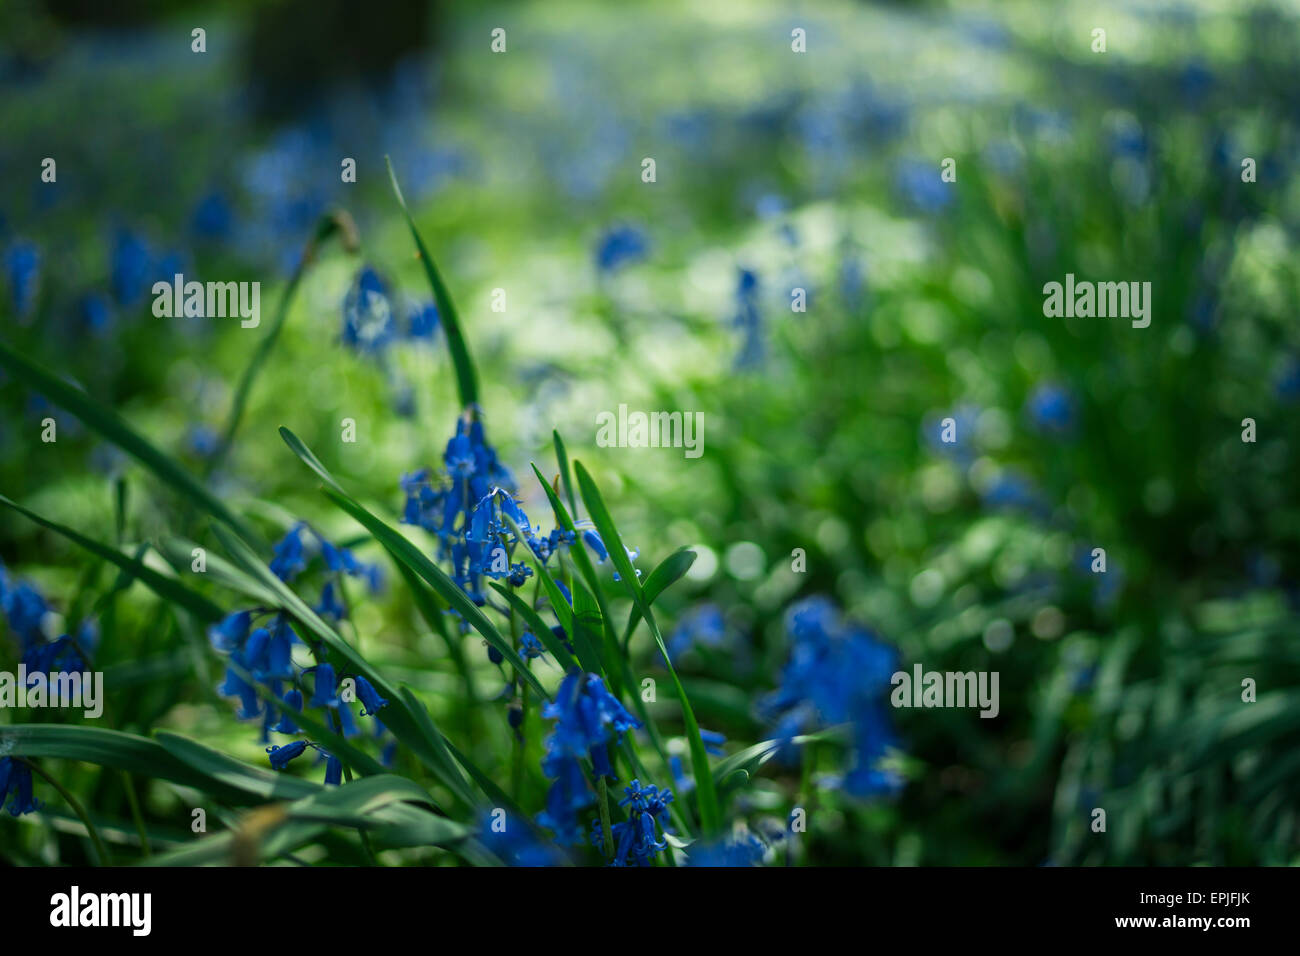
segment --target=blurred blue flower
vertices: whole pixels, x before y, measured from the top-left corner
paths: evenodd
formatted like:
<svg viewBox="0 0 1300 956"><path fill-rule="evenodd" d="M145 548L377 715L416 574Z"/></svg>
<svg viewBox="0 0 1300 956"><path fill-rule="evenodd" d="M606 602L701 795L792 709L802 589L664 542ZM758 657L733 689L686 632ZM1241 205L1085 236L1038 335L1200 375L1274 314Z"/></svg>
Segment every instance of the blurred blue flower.
<svg viewBox="0 0 1300 956"><path fill-rule="evenodd" d="M607 229L597 241L595 252L595 260L598 270L606 273L616 271L624 266L644 260L649 253L649 242L644 232L638 228L628 225L619 225Z"/></svg>
<svg viewBox="0 0 1300 956"><path fill-rule="evenodd" d="M386 284L372 267L365 266L359 272L344 299L341 339L344 345L363 355L379 355L397 338L397 330Z"/></svg>
<svg viewBox="0 0 1300 956"><path fill-rule="evenodd" d="M1077 423L1077 403L1071 391L1063 386L1052 383L1044 383L1036 388L1031 394L1026 404L1026 410L1034 427L1042 433L1059 437L1065 436L1073 432Z"/></svg>
<svg viewBox="0 0 1300 956"><path fill-rule="evenodd" d="M40 810L43 805L34 798L31 768L24 762L7 756L0 758L0 809L8 802L8 812L15 817Z"/></svg>
<svg viewBox="0 0 1300 956"><path fill-rule="evenodd" d="M782 671L780 688L760 702L761 716L778 722L774 738L783 742L780 755L787 760L793 756L792 738L799 733L846 722L852 725L853 765L843 784L853 796L873 796L895 790L893 775L878 772L877 762L895 742L885 702L891 677L898 667L897 651L879 641L871 632L843 621L833 603L825 597L812 597L793 605L787 612L786 627L791 644L790 657Z"/></svg>
<svg viewBox="0 0 1300 956"><path fill-rule="evenodd" d="M12 307L18 318L27 318L34 308L39 286L41 256L35 244L25 240L17 240L9 245L3 256L3 265L11 296Z"/></svg>

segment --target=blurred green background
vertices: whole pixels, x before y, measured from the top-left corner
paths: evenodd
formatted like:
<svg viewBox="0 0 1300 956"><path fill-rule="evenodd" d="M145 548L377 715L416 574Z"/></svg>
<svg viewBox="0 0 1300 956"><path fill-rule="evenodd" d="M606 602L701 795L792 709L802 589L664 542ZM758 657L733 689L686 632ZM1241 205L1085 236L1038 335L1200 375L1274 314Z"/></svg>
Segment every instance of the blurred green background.
<svg viewBox="0 0 1300 956"><path fill-rule="evenodd" d="M653 563L684 544L701 554L685 582L663 597L668 628L705 604L724 613L724 637L676 659L701 722L741 746L768 736L754 704L775 686L788 650L782 612L797 598L824 593L898 649L905 668L999 671L1002 713L989 721L968 710L894 710L905 788L896 800L860 803L777 765L763 770L738 810L756 831L800 803L817 808L792 860L815 864L1285 864L1297 861L1300 778L1300 484L1300 336L1294 319L1300 210L1297 5L1286 3L505 3L118 3L9 1L0 11L2 338L115 406L137 428L202 474L239 379L318 216L339 206L356 220L359 249L327 245L309 271L229 455L209 480L225 499L275 529L303 516L346 539L357 530L331 511L275 431L287 425L381 515L400 514L399 475L438 461L459 413L445 342L402 341L366 355L340 341L343 299L363 263L385 277L398 310L429 298L383 166L387 154L455 296L482 375L484 418L532 513L547 510L526 463L553 471L552 427L601 482L626 539ZM185 528L193 516L145 472L17 383L0 377L0 493L102 540L144 541ZM98 664L108 668L117 730L175 729L255 761L261 749L212 692L217 662L157 619L156 603L138 587L114 597ZM447 724L464 704L445 653L391 575L386 593L354 610L362 649L428 695ZM112 578L63 541L9 512L0 515L0 558L74 623ZM193 278L262 281L262 328L242 330L234 320L154 318L148 286L178 270ZM1151 282L1152 323L1044 317L1042 286L1065 277ZM596 415L619 407L704 412L704 453L596 447ZM123 794L92 769L67 764L67 777L98 813L123 816ZM27 821L0 820L0 851L58 857ZM503 719L477 729L476 754L509 750ZM141 794L159 820L177 815L177 799L159 786ZM636 673L664 676L643 633L633 643ZM494 671L474 638L464 639L486 686ZM128 488L124 529L116 528L115 485ZM1094 807L1108 809L1107 834L1088 830ZM40 181L42 158L57 158L57 183ZM342 158L356 159L357 183L339 181ZM39 441L46 415L58 421L58 442ZM356 420L357 443L340 442L342 419ZM1088 568L1095 547L1108 554L1104 576ZM492 29L506 30L506 53L491 52ZM206 53L191 51L192 29L206 30ZM807 53L791 51L793 29L806 30ZM941 181L942 159L955 159L956 182ZM939 440L950 416L959 440Z"/></svg>

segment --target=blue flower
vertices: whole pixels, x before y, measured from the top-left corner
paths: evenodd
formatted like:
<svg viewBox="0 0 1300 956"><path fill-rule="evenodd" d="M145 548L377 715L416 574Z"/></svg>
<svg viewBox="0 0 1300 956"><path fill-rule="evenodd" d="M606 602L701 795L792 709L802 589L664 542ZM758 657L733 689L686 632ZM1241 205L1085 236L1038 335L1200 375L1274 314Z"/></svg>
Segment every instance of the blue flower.
<svg viewBox="0 0 1300 956"><path fill-rule="evenodd" d="M666 645L669 655L674 661L684 654L693 646L700 645L712 648L720 647L726 641L727 633L725 618L720 608L713 603L705 603L691 610L681 618L677 627L669 637Z"/></svg>
<svg viewBox="0 0 1300 956"><path fill-rule="evenodd" d="M597 243L595 253L596 266L602 272L613 272L625 265L641 261L649 254L649 241L642 231L632 226L622 225L610 228L602 234Z"/></svg>
<svg viewBox="0 0 1300 956"><path fill-rule="evenodd" d="M111 303L107 297L101 293L88 293L80 298L77 304L76 317L85 329L95 335L100 335L108 331L112 316Z"/></svg>
<svg viewBox="0 0 1300 956"><path fill-rule="evenodd" d="M732 319L732 326L740 331L742 338L741 349L735 360L736 368L749 368L761 363L764 356L763 325L759 302L759 282L757 273L742 267L738 273L736 296L736 312Z"/></svg>
<svg viewBox="0 0 1300 956"><path fill-rule="evenodd" d="M346 609L336 595L334 581L328 581L323 587L320 601L313 609L326 620L339 621L346 617Z"/></svg>
<svg viewBox="0 0 1300 956"><path fill-rule="evenodd" d="M340 785L342 781L342 765L340 760L336 757L328 754L326 774L324 782L327 785Z"/></svg>
<svg viewBox="0 0 1300 956"><path fill-rule="evenodd" d="M308 706L334 708L339 706L340 702L337 691L337 683L335 671L332 665L328 663L323 663L313 668L315 679L313 694Z"/></svg>
<svg viewBox="0 0 1300 956"><path fill-rule="evenodd" d="M758 865L762 862L767 850L766 845L756 836L750 833L745 834L694 847L690 851L686 865L690 867L703 868L723 868L752 867Z"/></svg>
<svg viewBox="0 0 1300 956"><path fill-rule="evenodd" d="M396 339L397 331L386 285L375 270L367 266L360 270L344 300L341 339L344 345L361 354L374 355L382 353Z"/></svg>
<svg viewBox="0 0 1300 956"><path fill-rule="evenodd" d="M246 610L229 614L215 625L209 628L208 637L214 649L221 653L229 653L242 646L249 636L251 621L251 612Z"/></svg>
<svg viewBox="0 0 1300 956"><path fill-rule="evenodd" d="M506 815L504 811L494 812L483 817L479 830L479 839L483 846L503 862L511 866L526 867L545 867L561 865L564 861L563 853L553 844L541 840L528 825L517 819Z"/></svg>
<svg viewBox="0 0 1300 956"><path fill-rule="evenodd" d="M39 284L41 257L37 247L31 242L20 240L11 244L5 252L3 258L4 269L10 289L13 308L19 318L26 318L34 308Z"/></svg>
<svg viewBox="0 0 1300 956"><path fill-rule="evenodd" d="M936 212L946 207L953 200L952 184L943 182L940 170L929 160L913 159L903 162L899 167L896 178L896 187L908 202L922 212Z"/></svg>
<svg viewBox="0 0 1300 956"><path fill-rule="evenodd" d="M410 307L408 315L408 337L412 339L430 341L435 337L440 325L440 317L435 303L428 302Z"/></svg>
<svg viewBox="0 0 1300 956"><path fill-rule="evenodd" d="M625 790L626 797L618 805L628 809L629 820L611 825L611 836L616 850L611 866L650 866L655 854L667 847L667 842L657 836L658 830L667 831L667 805L674 798L671 790L660 791L653 785L643 787L635 778ZM604 833L602 823L598 820L593 823L592 843L599 847L604 845Z"/></svg>
<svg viewBox="0 0 1300 956"><path fill-rule="evenodd" d="M1053 383L1046 383L1037 387L1026 402L1026 410L1033 424L1041 433L1057 436L1066 436L1075 429L1077 416L1074 397L1067 388Z"/></svg>
<svg viewBox="0 0 1300 956"><path fill-rule="evenodd" d="M34 798L31 768L24 762L10 757L2 757L0 761L0 809L8 802L8 812L15 817L39 810L44 805Z"/></svg>
<svg viewBox="0 0 1300 956"><path fill-rule="evenodd" d="M845 787L858 796L873 795L873 770L895 740L884 701L898 662L895 650L879 641L871 632L843 621L828 598L813 597L793 605L787 613L786 625L791 644L790 658L782 671L780 688L760 703L762 716L777 720L775 738L786 742L780 756L790 758L792 738L798 733L847 722L853 727L853 765Z"/></svg>
<svg viewBox="0 0 1300 956"><path fill-rule="evenodd" d="M576 811L589 804L592 798L579 762L584 757L591 758L594 774L613 778L613 768L608 755L608 743L617 742L623 732L642 726L605 688L602 679L594 674L571 671L562 682L553 700L542 708L542 717L557 721L546 743L546 753L541 764L544 774L554 780L548 794L546 811L538 821L555 831L561 842L574 842L580 832L575 816Z"/></svg>
<svg viewBox="0 0 1300 956"><path fill-rule="evenodd" d="M290 762L303 754L309 745L306 741L298 740L285 745L267 748L272 768L276 770L283 770Z"/></svg>
<svg viewBox="0 0 1300 956"><path fill-rule="evenodd" d="M279 542L274 545L274 557L269 566L271 571L282 581L290 581L306 567L306 563L302 533L306 526L300 522L292 527Z"/></svg>
<svg viewBox="0 0 1300 956"><path fill-rule="evenodd" d="M303 707L303 698L300 690L293 688L286 693L283 698L284 707L281 711L281 717L279 722L273 729L280 733L292 735L298 733L299 729L291 716L291 712L301 712Z"/></svg>
<svg viewBox="0 0 1300 956"><path fill-rule="evenodd" d="M234 212L226 196L218 190L214 190L203 197L195 208L192 220L192 228L199 237L207 239L225 239L232 233L234 222Z"/></svg>
<svg viewBox="0 0 1300 956"><path fill-rule="evenodd" d="M44 640L43 622L50 609L44 598L35 588L26 582L11 580L4 566L0 563L0 604L10 629L18 639L21 652L25 652L31 646Z"/></svg>
<svg viewBox="0 0 1300 956"><path fill-rule="evenodd" d="M529 660L539 658L545 654L545 650L544 646L541 642L530 630L522 634L520 642L520 653L525 660Z"/></svg>
<svg viewBox="0 0 1300 956"><path fill-rule="evenodd" d="M151 252L147 244L140 236L126 229L118 229L115 234L110 255L110 283L114 297L120 306L134 306L144 297L153 273ZM170 281L173 277L167 274L166 279Z"/></svg>
<svg viewBox="0 0 1300 956"><path fill-rule="evenodd" d="M355 677L358 698L363 705L362 716L372 716L388 704L387 700L381 697L375 689L365 677L361 675Z"/></svg>

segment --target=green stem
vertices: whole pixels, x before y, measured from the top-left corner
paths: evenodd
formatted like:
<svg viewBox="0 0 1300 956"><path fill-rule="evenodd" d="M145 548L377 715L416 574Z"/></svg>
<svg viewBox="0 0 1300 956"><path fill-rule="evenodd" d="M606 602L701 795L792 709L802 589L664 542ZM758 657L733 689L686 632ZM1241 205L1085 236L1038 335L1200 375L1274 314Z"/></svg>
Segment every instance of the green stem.
<svg viewBox="0 0 1300 956"><path fill-rule="evenodd" d="M131 814L141 841L142 852L145 858L151 857L152 853L139 801L134 789L132 777L128 772L122 771L121 775L126 793Z"/></svg>
<svg viewBox="0 0 1300 956"><path fill-rule="evenodd" d="M37 765L23 758L17 758L53 787L81 820L96 851L97 862L99 866L111 865L111 859L101 838L80 802L56 780Z"/></svg>
<svg viewBox="0 0 1300 956"><path fill-rule="evenodd" d="M608 802L607 783L604 775L600 775L598 779L599 814L601 822L605 853L608 858L612 859L614 854L614 847L612 837L612 828Z"/></svg>

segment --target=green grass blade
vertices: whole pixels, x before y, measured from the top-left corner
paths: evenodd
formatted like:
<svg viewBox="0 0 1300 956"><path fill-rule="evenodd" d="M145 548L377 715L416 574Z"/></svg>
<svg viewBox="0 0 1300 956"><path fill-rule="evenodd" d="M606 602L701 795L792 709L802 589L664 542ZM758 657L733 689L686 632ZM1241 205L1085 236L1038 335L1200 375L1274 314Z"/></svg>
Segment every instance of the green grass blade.
<svg viewBox="0 0 1300 956"><path fill-rule="evenodd" d="M13 756L72 760L114 769L203 791L226 803L247 804L262 801L265 788L262 782L249 779L228 782L209 776L168 752L157 741L124 732L85 726L25 724L0 728L0 753Z"/></svg>
<svg viewBox="0 0 1300 956"><path fill-rule="evenodd" d="M558 430L553 430L553 438L559 469L560 479L568 501L571 515L577 515L577 501L571 478L569 461L566 448Z"/></svg>
<svg viewBox="0 0 1300 956"><path fill-rule="evenodd" d="M665 559L647 576L643 591L646 604L651 605L666 589L685 575L696 560L697 554L688 548L682 548ZM630 612L624 635L625 644L630 638L641 618L640 609L635 604Z"/></svg>
<svg viewBox="0 0 1300 956"><path fill-rule="evenodd" d="M435 263L417 228L413 218L405 202L390 160L386 155L385 159L393 191L399 203L418 251L425 272L433 292L439 315L439 322L446 336L457 380L459 398L463 407L477 406L478 400L478 384L477 375L454 303Z"/></svg>
<svg viewBox="0 0 1300 956"><path fill-rule="evenodd" d="M85 550L117 566L129 577L135 578L164 600L184 608L208 623L219 619L225 614L219 606L204 596L147 566L140 560L87 537L72 529L41 516L19 505L4 495L0 495L0 504L8 507L36 523L65 537Z"/></svg>
<svg viewBox="0 0 1300 956"><path fill-rule="evenodd" d="M575 461L574 466L583 502L596 527L625 587L638 607L656 641L681 703L684 724L691 756L702 829L707 836L719 831L720 822L715 783L709 767L708 758L694 713L670 659L665 643L617 530L597 487L581 463Z"/></svg>
<svg viewBox="0 0 1300 956"><path fill-rule="evenodd" d="M338 232L343 235L345 247L356 248L355 225L347 214L339 210L332 210L320 218L279 300L273 319L245 368L235 391L227 421L215 450L205 465L205 475L213 474L227 455L243 417L249 394L262 367L268 359L278 340L303 277L314 260L318 247Z"/></svg>
<svg viewBox="0 0 1300 956"><path fill-rule="evenodd" d="M528 627L538 638L550 653L562 670L567 671L577 667L578 663L556 638L549 625L546 624L534 608L516 594L513 590L494 581L489 585L499 593L523 620Z"/></svg>
<svg viewBox="0 0 1300 956"><path fill-rule="evenodd" d="M253 531L192 475L134 430L105 403L98 401L81 389L67 382L0 342L0 365L17 379L59 407L73 414L92 430L136 459L159 478L189 500L248 540L258 540Z"/></svg>

